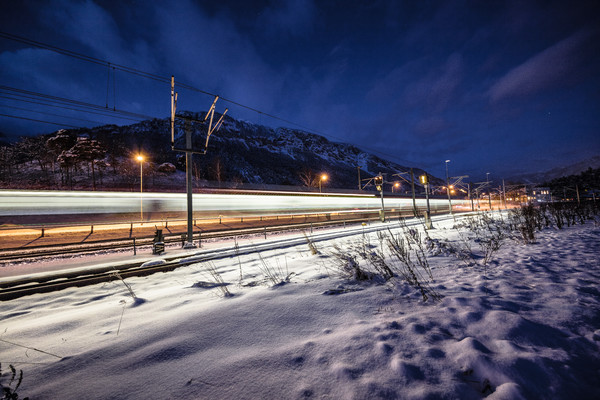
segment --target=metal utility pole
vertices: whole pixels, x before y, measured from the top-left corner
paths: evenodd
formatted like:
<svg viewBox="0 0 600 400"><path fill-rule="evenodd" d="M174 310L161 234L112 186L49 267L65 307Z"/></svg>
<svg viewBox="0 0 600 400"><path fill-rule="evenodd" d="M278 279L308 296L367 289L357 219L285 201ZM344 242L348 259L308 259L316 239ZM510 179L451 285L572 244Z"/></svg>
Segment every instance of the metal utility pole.
<svg viewBox="0 0 600 400"><path fill-rule="evenodd" d="M429 194L428 195L429 189L429 177L427 173L424 174L426 175L421 175L420 178L421 183L424 185L426 197L426 204L425 221L425 225L426 229L433 229L430 213L430 209Z"/></svg>
<svg viewBox="0 0 600 400"><path fill-rule="evenodd" d="M413 213L415 217L418 217L418 210L416 205L415 188L414 173L413 168L410 168L410 172L403 172L395 174L393 176L397 176L401 179L411 184L412 195L413 205ZM410 179L411 177L410 183L403 175L407 174L410 173Z"/></svg>
<svg viewBox="0 0 600 400"><path fill-rule="evenodd" d="M192 158L192 151L185 151L186 169L186 182L187 204L187 241L183 248L193 248L197 247L193 243L193 184L192 165L193 167ZM189 121L186 121L186 127L185 131L186 135L186 148L192 150L192 130Z"/></svg>
<svg viewBox="0 0 600 400"><path fill-rule="evenodd" d="M383 193L383 174L380 172L378 176L376 176L374 180L375 180L376 189L380 192L381 202L380 218L381 222L385 222L384 200Z"/></svg>
<svg viewBox="0 0 600 400"><path fill-rule="evenodd" d="M212 125L216 102L220 97L216 96L202 123L206 123L206 120L210 117L206 141L203 150L193 150L191 119L187 117L185 128L185 148L177 148L175 145L175 133L174 135L177 100L177 94L174 89L175 81L172 75L171 82L171 142L172 150L176 151L185 152L186 156L186 181L187 203L187 238L183 248L193 248L197 247L193 243L193 192L192 157L193 153L205 155L207 151L210 135L221 127L224 117L228 110L227 108L213 128Z"/></svg>
<svg viewBox="0 0 600 400"><path fill-rule="evenodd" d="M448 166L448 162L449 164L450 160L446 160L445 162L446 170L446 185L447 193L449 204L449 211L451 215L452 213L452 208L450 192L449 183Z"/></svg>
<svg viewBox="0 0 600 400"><path fill-rule="evenodd" d="M507 209L506 196L505 182L503 178L502 183L503 199L504 209Z"/></svg>
<svg viewBox="0 0 600 400"><path fill-rule="evenodd" d="M140 222L143 223L143 172L143 157L140 155L137 157L140 162Z"/></svg>
<svg viewBox="0 0 600 400"><path fill-rule="evenodd" d="M471 192L471 184L469 181L468 186L468 196L471 202L472 210L473 212L474 210L474 203Z"/></svg>
<svg viewBox="0 0 600 400"><path fill-rule="evenodd" d="M490 172L486 173L486 182L488 187L488 193L489 207L490 211L492 211L491 198L491 188L489 185L489 176Z"/></svg>
<svg viewBox="0 0 600 400"><path fill-rule="evenodd" d="M358 189L359 191L362 190L361 185L360 171L361 167L359 166L357 166L358 176Z"/></svg>
<svg viewBox="0 0 600 400"><path fill-rule="evenodd" d="M415 187L414 176L413 168L410 169L411 183L412 194L413 208L413 213L415 217L418 217L418 211L416 205Z"/></svg>

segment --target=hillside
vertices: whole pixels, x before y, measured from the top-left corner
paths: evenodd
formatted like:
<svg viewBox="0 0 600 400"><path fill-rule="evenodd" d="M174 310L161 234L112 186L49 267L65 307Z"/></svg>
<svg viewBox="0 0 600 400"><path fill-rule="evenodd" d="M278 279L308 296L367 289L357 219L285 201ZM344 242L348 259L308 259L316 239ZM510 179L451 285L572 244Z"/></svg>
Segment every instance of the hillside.
<svg viewBox="0 0 600 400"><path fill-rule="evenodd" d="M173 151L170 144L170 120L166 118L149 120L126 126L108 125L92 128L61 130L49 135L25 139L9 147L3 147L0 159L0 179L3 187L19 188L23 186L41 188L49 187L74 188L132 188L137 179L139 185L139 163L133 158L138 154L145 154L144 177L149 177L145 185L161 187L172 186L181 187L185 165L184 153ZM222 128L211 136L206 155L194 155L194 178L197 186L226 185L288 185L302 187L318 187L320 174L327 174L328 178L324 184L327 188L358 189L358 166L361 179L369 178L381 172L387 175L387 181L402 181L395 174L409 171L410 167L397 164L361 150L353 145L332 142L322 136L286 128L272 128L237 120L226 116ZM184 148L183 139L186 129L191 130L195 148L202 148L206 140L206 125L199 122L204 116L200 113L181 112L176 122L176 146ZM423 173L422 169L414 169L415 177ZM177 171L171 171L165 163L174 165ZM402 191L409 191L409 185L405 184Z"/></svg>

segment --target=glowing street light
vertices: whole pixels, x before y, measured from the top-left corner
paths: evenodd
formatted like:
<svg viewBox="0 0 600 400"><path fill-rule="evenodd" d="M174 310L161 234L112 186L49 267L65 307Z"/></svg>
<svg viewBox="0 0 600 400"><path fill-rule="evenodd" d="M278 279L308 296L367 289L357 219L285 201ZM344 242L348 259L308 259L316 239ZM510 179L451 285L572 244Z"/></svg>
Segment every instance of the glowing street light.
<svg viewBox="0 0 600 400"><path fill-rule="evenodd" d="M394 188L398 189L400 187L400 183L399 182L395 182L392 188L392 193L394 192Z"/></svg>
<svg viewBox="0 0 600 400"><path fill-rule="evenodd" d="M319 191L322 192L322 182L327 180L328 178L329 177L325 174L323 174L320 176L319 183Z"/></svg>
<svg viewBox="0 0 600 400"><path fill-rule="evenodd" d="M143 164L144 158L140 153L136 158L140 163L140 221L143 221L143 199L142 195L143 189Z"/></svg>

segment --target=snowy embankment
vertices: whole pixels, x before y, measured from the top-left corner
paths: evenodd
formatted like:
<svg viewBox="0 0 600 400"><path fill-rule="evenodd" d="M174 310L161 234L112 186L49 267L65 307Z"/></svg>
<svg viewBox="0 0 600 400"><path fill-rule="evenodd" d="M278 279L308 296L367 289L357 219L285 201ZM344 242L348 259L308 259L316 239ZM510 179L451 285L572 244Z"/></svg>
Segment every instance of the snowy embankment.
<svg viewBox="0 0 600 400"><path fill-rule="evenodd" d="M425 252L434 280L427 285L429 299L424 302L421 290L399 278L356 281L340 276L344 253L368 270L370 261L359 256L360 248L382 253L388 266L401 263L386 244L391 236L407 233L397 224L390 224L384 235L373 234L314 243L318 254L313 254L308 244L284 250L274 250L185 267L168 273L93 286L31 296L0 303L0 362L5 373L10 363L25 372L18 396L36 399L283 399L306 398L354 399L380 398L393 399L451 398L456 399L587 399L600 398L600 264L600 229L596 223L540 231L531 245L507 238L484 266L477 245L450 221L437 224ZM458 248L471 249L471 257L466 259Z"/></svg>

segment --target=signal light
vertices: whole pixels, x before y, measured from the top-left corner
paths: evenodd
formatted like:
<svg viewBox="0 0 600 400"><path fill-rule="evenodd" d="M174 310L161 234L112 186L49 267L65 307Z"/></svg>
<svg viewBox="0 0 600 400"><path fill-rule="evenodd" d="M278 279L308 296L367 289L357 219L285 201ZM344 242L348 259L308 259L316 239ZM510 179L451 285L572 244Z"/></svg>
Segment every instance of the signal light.
<svg viewBox="0 0 600 400"><path fill-rule="evenodd" d="M376 176L374 179L374 181L376 188L378 191L382 191L383 179L383 177L381 176Z"/></svg>

